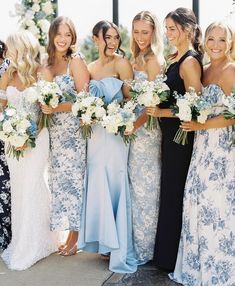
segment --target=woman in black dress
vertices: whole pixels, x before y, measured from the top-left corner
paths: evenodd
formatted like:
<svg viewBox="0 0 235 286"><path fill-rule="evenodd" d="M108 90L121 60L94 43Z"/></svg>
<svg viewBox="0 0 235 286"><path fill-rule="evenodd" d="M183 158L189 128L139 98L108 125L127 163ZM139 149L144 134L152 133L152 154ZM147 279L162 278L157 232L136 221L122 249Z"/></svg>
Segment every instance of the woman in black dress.
<svg viewBox="0 0 235 286"><path fill-rule="evenodd" d="M0 141L0 251L4 250L7 246L9 243L11 239L11 228L10 209L11 209L10 192L9 171L7 165L4 150L4 145L2 141ZM5 71L6 71L10 63L9 59L5 58L6 46L4 42L0 41L0 79L2 75ZM1 97L1 89L0 91L0 99Z"/></svg>
<svg viewBox="0 0 235 286"><path fill-rule="evenodd" d="M155 255L154 260L157 266L169 272L174 270L177 255L182 223L182 211L184 187L191 157L194 135L192 131L188 135L188 144L183 146L172 141L180 125L180 120L173 115L169 107L175 102L173 95L174 90L183 95L192 86L198 93L201 89L202 63L201 65L202 53L200 40L201 36L201 30L197 24L195 15L190 9L182 8L178 8L167 15L165 19L166 29L166 34L169 41L177 50L170 58L171 63L166 72L167 78L166 83L169 87L171 91L171 95L168 101L159 107L147 109L147 114L154 116L159 117L160 126L162 131L162 168L160 198L160 206L155 248Z"/></svg>

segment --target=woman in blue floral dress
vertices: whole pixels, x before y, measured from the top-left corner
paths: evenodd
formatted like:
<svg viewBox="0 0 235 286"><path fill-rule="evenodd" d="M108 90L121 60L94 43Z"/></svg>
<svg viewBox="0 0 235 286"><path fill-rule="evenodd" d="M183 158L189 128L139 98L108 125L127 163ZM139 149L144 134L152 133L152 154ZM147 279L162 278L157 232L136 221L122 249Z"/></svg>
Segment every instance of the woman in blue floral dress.
<svg viewBox="0 0 235 286"><path fill-rule="evenodd" d="M52 114L52 125L49 130L50 138L49 184L52 192L51 221L51 230L56 231L70 231L66 243L59 247L60 254L65 256L77 253L77 245L78 233L80 229L80 220L83 196L86 154L86 141L80 135L78 131L79 125L79 119L73 116L71 110L72 102L76 100L76 93L86 88L89 81L89 74L85 63L79 54L72 56L74 46L76 43L76 33L75 28L71 20L65 17L57 17L52 23L49 30L48 61L48 70L63 92L63 96L59 105L55 109L45 106L42 107L43 113Z"/></svg>
<svg viewBox="0 0 235 286"><path fill-rule="evenodd" d="M139 264L144 264L153 258L155 239L157 227L159 204L161 164L161 131L158 123L156 119L154 130L147 130L145 124L147 120L147 116L143 109L139 106L136 110L138 118L134 125L134 130L137 136L136 140L130 144L128 163L128 168L130 183L130 190L132 206L133 234L133 238L136 258ZM147 11L142 11L135 16L132 23L132 33L131 46L133 57L133 62L134 78L137 80L154 80L157 75L161 73L164 62L163 51L163 44L158 22L154 15Z"/></svg>
<svg viewBox="0 0 235 286"><path fill-rule="evenodd" d="M209 119L203 124L192 122L182 123L182 128L187 131L196 130L192 157L185 189L184 200L183 223L177 261L174 273L170 275L172 279L186 286L207 286L211 285L228 286L235 285L235 147L232 142L235 135L235 120L226 120L221 113L226 108L223 104L223 98L230 95L232 87L235 83L235 64L230 61L230 54L232 46L232 31L225 25L221 23L212 23L207 29L205 35L205 45L206 51L210 58L210 64L205 67L204 78L204 87L203 94L211 104Z"/></svg>

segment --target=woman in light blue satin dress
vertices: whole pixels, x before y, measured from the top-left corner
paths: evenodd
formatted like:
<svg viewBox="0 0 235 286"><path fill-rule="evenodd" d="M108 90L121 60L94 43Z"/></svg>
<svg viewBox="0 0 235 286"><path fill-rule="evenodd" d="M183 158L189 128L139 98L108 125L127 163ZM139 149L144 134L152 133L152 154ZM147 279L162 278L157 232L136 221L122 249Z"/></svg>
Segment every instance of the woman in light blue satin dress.
<svg viewBox="0 0 235 286"><path fill-rule="evenodd" d="M109 134L102 126L93 126L92 138L88 140L87 159L86 193L84 199L83 218L83 222L79 240L79 247L84 250L104 254L110 253L109 269L114 272L123 273L130 273L135 272L137 267L134 258L132 239L131 208L127 167L128 149L120 135ZM88 66L91 76L90 87L90 91L94 96L103 97L105 102L108 104L115 100L119 102L123 101L123 96L127 95L127 89L123 85L123 80L130 80L133 76L130 63L121 55L119 55L121 41L118 29L115 24L105 21L99 21L93 29L93 39L99 51L99 58Z"/></svg>
<svg viewBox="0 0 235 286"><path fill-rule="evenodd" d="M157 226L159 205L160 182L161 168L161 131L156 119L155 129L151 131L147 130L144 124L147 120L147 116L142 107L140 107L136 110L138 118L134 125L137 136L136 140L130 144L130 149L128 163L128 169L130 181L130 190L132 206L133 232L135 254L138 264L144 264L153 259L155 239ZM133 57L133 66L135 79L140 80L154 80L162 70L164 62L163 51L163 44L158 22L154 15L147 11L142 11L135 16L132 22L132 33L131 46Z"/></svg>

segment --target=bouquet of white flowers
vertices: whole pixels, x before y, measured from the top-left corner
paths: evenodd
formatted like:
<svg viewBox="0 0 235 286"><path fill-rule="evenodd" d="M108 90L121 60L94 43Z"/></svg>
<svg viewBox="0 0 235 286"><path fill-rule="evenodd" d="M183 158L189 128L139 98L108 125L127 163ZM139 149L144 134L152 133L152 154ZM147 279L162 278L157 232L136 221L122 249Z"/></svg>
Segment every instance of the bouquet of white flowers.
<svg viewBox="0 0 235 286"><path fill-rule="evenodd" d="M102 121L101 123L103 127L105 127L108 133L120 134L126 144L130 143L130 142L136 138L136 134L132 133L134 127L134 123L136 119L135 113L134 112L136 105L136 103L132 101L129 101L123 105L123 107L116 101L111 102L107 107L107 115L104 116ZM126 133L130 132L130 134L129 135Z"/></svg>
<svg viewBox="0 0 235 286"><path fill-rule="evenodd" d="M224 117L226 119L235 119L235 85L232 90L231 95L229 96L224 95L223 98L223 102L227 109L223 111ZM233 144L235 144L235 136L233 139Z"/></svg>
<svg viewBox="0 0 235 286"><path fill-rule="evenodd" d="M98 123L103 117L106 113L103 100L101 98L92 96L89 92L84 91L80 91L82 92L78 93L76 102L73 104L72 109L72 113L76 116L80 118L82 122L81 123L79 129L83 138L85 139L91 137L92 129L91 125L94 123Z"/></svg>
<svg viewBox="0 0 235 286"><path fill-rule="evenodd" d="M172 106L171 107L171 108L173 112L180 120L185 121L189 121L193 120L197 121L202 124L206 121L209 114L209 104L206 99L206 97L200 96L198 96L196 92L193 88L189 88L189 91L187 92L183 95L181 95L176 92L173 94L176 99L176 104ZM184 145L188 143L187 138L187 131L185 131L180 128L179 128L174 138L174 142Z"/></svg>
<svg viewBox="0 0 235 286"><path fill-rule="evenodd" d="M31 120L30 115L23 111L17 111L15 107L9 106L0 114L0 139L8 144L7 151L6 153L15 157L16 157L18 161L20 156L23 157L23 150L25 149L20 149L20 147L29 147L34 148L37 135L38 131L37 129L37 125L35 121Z"/></svg>
<svg viewBox="0 0 235 286"><path fill-rule="evenodd" d="M130 86L130 95L132 98L136 103L145 107L154 107L165 101L167 101L169 94L169 87L165 84L166 76L162 75L158 75L154 81L142 80L134 80L130 82L126 82L128 83L126 84ZM153 130L154 126L154 119L152 116L148 116L147 129L149 130Z"/></svg>
<svg viewBox="0 0 235 286"><path fill-rule="evenodd" d="M40 104L49 106L53 108L57 107L62 96L62 92L56 82L51 82L43 80L39 80L35 85L27 89L27 100L31 103L38 101ZM51 115L47 114L41 113L39 119L39 129L41 129L44 127L50 127L50 120Z"/></svg>
<svg viewBox="0 0 235 286"><path fill-rule="evenodd" d="M223 98L223 102L226 107L228 107L229 108L223 111L224 117L226 119L235 119L235 85L232 90L231 95L229 96L224 95Z"/></svg>

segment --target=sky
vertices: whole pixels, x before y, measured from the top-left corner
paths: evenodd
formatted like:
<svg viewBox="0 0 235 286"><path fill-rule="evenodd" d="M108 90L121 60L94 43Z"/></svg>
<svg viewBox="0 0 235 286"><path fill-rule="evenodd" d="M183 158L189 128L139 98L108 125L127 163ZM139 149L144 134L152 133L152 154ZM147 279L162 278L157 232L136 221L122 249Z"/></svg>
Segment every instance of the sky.
<svg viewBox="0 0 235 286"><path fill-rule="evenodd" d="M77 29L78 37L81 42L86 36L91 35L91 31L94 25L100 20L108 20L112 21L112 0L58 0L59 5L58 14L61 15L70 17L73 21ZM149 10L155 14L163 28L163 20L167 13L179 7L183 7L192 8L192 0L119 0L119 23L126 27L130 32L132 18L139 12L143 10ZM231 24L235 30L235 13L231 17L231 11L235 11L235 5L233 5L233 0L199 0L200 4L200 24L203 31L212 22L218 20L225 20ZM14 13L15 9L13 5L17 2L22 2L19 0L8 0L6 1L2 0L4 3L1 8L0 27L0 39L5 40L8 34L18 29L18 17L10 17L10 14Z"/></svg>

